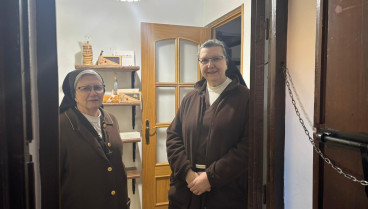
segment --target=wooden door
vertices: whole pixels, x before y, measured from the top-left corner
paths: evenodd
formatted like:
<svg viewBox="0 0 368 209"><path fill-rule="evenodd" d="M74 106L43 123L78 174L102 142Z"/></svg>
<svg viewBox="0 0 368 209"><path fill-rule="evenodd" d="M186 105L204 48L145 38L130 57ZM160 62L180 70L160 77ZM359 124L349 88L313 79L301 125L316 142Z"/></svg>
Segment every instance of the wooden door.
<svg viewBox="0 0 368 209"><path fill-rule="evenodd" d="M158 24L142 23L141 27L142 61L142 99L143 103L142 118L143 139L142 148L142 193L143 204L142 208L146 209L161 208L168 208L168 201L169 179L171 172L167 159L166 150L166 130L173 119L183 97L188 91L192 90L194 85L200 78L200 73L197 58L197 52L200 44L210 38L210 30L207 28Z"/></svg>
<svg viewBox="0 0 368 209"><path fill-rule="evenodd" d="M330 159L334 165L342 169L341 174L318 155L314 155L314 195L313 209L326 209L336 208L341 209L368 209L368 195L365 191L365 186L353 181L355 176L357 181L364 180L364 174L362 164L362 154L359 146L352 146L354 142L361 141L361 147L367 146L368 138L368 0L351 0L347 1L335 0L320 0L318 7L317 48L316 52L317 60L315 103L315 125L317 133L316 138L324 143L318 143L319 147L326 157ZM325 135L328 131L332 136ZM330 141L341 141L338 143Z"/></svg>

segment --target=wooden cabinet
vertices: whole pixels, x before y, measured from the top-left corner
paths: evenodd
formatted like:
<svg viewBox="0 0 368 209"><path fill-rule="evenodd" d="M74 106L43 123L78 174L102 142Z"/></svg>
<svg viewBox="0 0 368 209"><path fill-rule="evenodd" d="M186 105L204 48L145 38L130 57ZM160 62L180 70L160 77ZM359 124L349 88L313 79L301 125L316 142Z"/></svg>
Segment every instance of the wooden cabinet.
<svg viewBox="0 0 368 209"><path fill-rule="evenodd" d="M124 72L131 73L131 88L134 88L135 72L139 70L141 68L138 66L119 66L97 65L75 65L75 69L92 69L101 72L112 72L110 73ZM134 130L135 124L136 105L140 105L140 102L120 102L118 103L104 103L102 104L106 107L113 106L131 106L132 108L132 124ZM127 178L132 180L132 187L133 195L135 192L135 183L137 178L140 178L140 173L136 167L126 167L127 177ZM128 143L132 144L133 153L132 160L135 161L136 147L136 143L141 141L141 136L137 137L135 134L133 137L129 138L125 137L121 139L124 144L128 144ZM124 133L120 133L120 135L124 135Z"/></svg>

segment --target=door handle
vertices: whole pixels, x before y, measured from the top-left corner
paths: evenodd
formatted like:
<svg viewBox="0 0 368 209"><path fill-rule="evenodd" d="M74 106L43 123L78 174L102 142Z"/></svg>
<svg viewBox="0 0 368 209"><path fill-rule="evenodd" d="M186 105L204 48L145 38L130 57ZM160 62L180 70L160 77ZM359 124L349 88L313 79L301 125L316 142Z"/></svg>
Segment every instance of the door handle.
<svg viewBox="0 0 368 209"><path fill-rule="evenodd" d="M149 120L146 120L146 125L145 134L146 144L148 145L150 143L149 136L150 133L148 132L150 131L149 124Z"/></svg>
<svg viewBox="0 0 368 209"><path fill-rule="evenodd" d="M145 123L146 123L145 134L146 143L147 145L150 144L150 138L149 140L150 135L150 131L151 129L155 129L159 126L155 126L151 128L150 127L149 120L146 120Z"/></svg>

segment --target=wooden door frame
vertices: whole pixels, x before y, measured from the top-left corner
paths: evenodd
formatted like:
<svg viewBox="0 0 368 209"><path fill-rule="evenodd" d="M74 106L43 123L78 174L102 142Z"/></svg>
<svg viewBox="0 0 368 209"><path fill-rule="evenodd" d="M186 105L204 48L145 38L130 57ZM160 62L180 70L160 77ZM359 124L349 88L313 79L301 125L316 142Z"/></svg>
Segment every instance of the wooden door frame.
<svg viewBox="0 0 368 209"><path fill-rule="evenodd" d="M325 46L323 46L324 41L326 37L326 32L322 30L327 30L327 27L323 27L325 22L327 19L326 14L327 16L327 6L323 5L328 3L323 0L317 0L316 31L316 37L315 60L316 64L315 81L315 88L314 119L314 126L317 127L323 119L320 118L322 110L324 101L323 96L324 95L322 91L321 86L323 82L322 78L325 77L322 69L326 69L325 66L326 62L325 53ZM320 191L319 186L320 181L319 176L319 172L324 170L318 166L321 165L321 159L318 154L313 153L313 158L313 209L322 208L319 201L322 200L323 190ZM323 150L323 144L320 144L317 140L316 146L322 150Z"/></svg>
<svg viewBox="0 0 368 209"><path fill-rule="evenodd" d="M267 95L267 117L266 126L267 140L266 138L267 148L267 182L265 198L266 206L267 209L280 209L284 208L284 157L285 135L285 82L283 69L283 65L286 65L287 43L288 2L283 0L277 0L275 1L268 1L270 5L269 18L269 35L270 39L269 44L268 74ZM255 77L256 82L264 78ZM256 83L255 86L258 87L262 83Z"/></svg>
<svg viewBox="0 0 368 209"><path fill-rule="evenodd" d="M24 97L26 96L25 79L23 79L23 72L25 75L28 69L24 69L28 58L22 55L27 48L23 48L23 41L27 40L29 34L23 33L26 25L28 29L28 24L23 22L22 11L25 2L19 1L6 1L1 3L0 10L0 106L0 200L0 208L25 208L31 205L29 185L27 181L28 173L26 165L27 160L25 152L28 148L27 140L28 140L26 119L27 115L27 105Z"/></svg>
<svg viewBox="0 0 368 209"><path fill-rule="evenodd" d="M58 209L60 205L59 194L59 148L58 87L58 75L56 42L56 17L54 0L40 0L35 2L35 8L31 8L25 0L1 2L0 13L0 30L6 33L0 33L0 113L0 162L0 185L1 191L0 208L34 208L34 202L31 198L34 193L32 186L32 176L28 176L27 163L28 143L32 138L32 119L30 93L30 82L37 82L38 87L35 91L38 95L39 123L40 156L42 208L53 208ZM36 9L36 28L32 28L36 33L35 42L37 62L37 80L28 81L30 68L29 57L30 50L28 24L28 9ZM25 92L25 97L21 96Z"/></svg>
<svg viewBox="0 0 368 209"><path fill-rule="evenodd" d="M58 73L57 52L56 25L56 15L55 0L36 0L36 19L37 75L38 111L39 111L39 150L41 185L41 208L52 208L56 209L60 208L60 180L59 157L59 99L58 95L59 89Z"/></svg>
<svg viewBox="0 0 368 209"><path fill-rule="evenodd" d="M248 208L253 209L258 209L262 208L263 202L263 139L264 115L264 76L265 36L265 1L252 0L251 29L251 49L250 72L250 93L249 138L249 158L248 162L249 166L248 173Z"/></svg>

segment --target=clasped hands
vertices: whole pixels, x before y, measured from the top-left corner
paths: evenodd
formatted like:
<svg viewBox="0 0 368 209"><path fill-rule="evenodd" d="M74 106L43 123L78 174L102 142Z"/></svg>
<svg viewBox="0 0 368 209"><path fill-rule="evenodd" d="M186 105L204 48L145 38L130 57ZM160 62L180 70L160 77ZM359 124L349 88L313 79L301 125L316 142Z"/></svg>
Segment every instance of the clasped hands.
<svg viewBox="0 0 368 209"><path fill-rule="evenodd" d="M206 172L194 172L194 171L190 169L187 174L186 179L186 181L191 192L196 195L200 195L208 191L208 193L211 189L211 186L208 180L208 178Z"/></svg>

